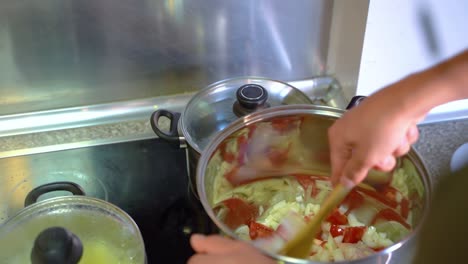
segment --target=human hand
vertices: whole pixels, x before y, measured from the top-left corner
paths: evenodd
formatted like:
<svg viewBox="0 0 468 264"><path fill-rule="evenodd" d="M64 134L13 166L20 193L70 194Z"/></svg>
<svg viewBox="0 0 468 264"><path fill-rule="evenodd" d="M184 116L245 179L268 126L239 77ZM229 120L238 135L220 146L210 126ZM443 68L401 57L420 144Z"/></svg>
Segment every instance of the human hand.
<svg viewBox="0 0 468 264"><path fill-rule="evenodd" d="M222 263L230 264L237 263L246 264L250 263L263 264L272 264L276 263L272 259L261 253L261 251L250 245L245 242L234 240L217 235L206 236L195 234L191 237L190 242L192 247L196 253L188 260L188 264L224 264Z"/></svg>
<svg viewBox="0 0 468 264"><path fill-rule="evenodd" d="M421 81L414 77L401 81L374 94L363 100L361 104L348 111L330 127L328 132L331 156L331 162L332 170L331 181L335 185L339 182L350 188L363 181L370 169L375 169L383 171L389 171L393 169L396 163L396 158L405 154L409 151L412 144L416 142L419 136L416 124L425 116L425 112L418 111L418 100L411 101L406 93L412 86L417 85Z"/></svg>
<svg viewBox="0 0 468 264"><path fill-rule="evenodd" d="M328 132L331 156L332 175L331 180L335 185L339 182L348 187L352 187L363 180L372 167L384 171L389 171L395 166L396 158L405 154L410 150L410 147L419 137L416 125L433 107L455 100L468 99L468 49L464 51L445 61L423 71L410 75L394 84L387 87L370 96L355 108L348 111L330 127Z"/></svg>

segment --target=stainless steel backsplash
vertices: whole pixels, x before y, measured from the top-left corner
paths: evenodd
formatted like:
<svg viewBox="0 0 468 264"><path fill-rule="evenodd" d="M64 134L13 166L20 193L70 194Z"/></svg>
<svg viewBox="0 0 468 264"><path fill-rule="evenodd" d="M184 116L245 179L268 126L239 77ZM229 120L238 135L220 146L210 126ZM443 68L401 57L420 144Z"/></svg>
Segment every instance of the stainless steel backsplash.
<svg viewBox="0 0 468 264"><path fill-rule="evenodd" d="M36 111L177 94L196 91L215 81L237 76L253 75L288 81L299 80L325 74L334 1L322 0L298 0L292 1L270 0L165 0L39 0L0 0L0 115L4 115Z"/></svg>

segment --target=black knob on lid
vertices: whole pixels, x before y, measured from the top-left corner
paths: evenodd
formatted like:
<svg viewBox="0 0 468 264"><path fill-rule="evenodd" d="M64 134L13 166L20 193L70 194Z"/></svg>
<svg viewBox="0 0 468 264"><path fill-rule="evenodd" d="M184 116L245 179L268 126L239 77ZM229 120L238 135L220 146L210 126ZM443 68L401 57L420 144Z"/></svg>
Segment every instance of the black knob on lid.
<svg viewBox="0 0 468 264"><path fill-rule="evenodd" d="M61 227L52 227L47 229L46 229L39 234L36 239L31 254L31 260L32 264L77 264L81 258L83 253L83 247L81 242L78 237L66 229Z"/></svg>
<svg viewBox="0 0 468 264"><path fill-rule="evenodd" d="M266 102L268 98L268 94L267 90L263 87L259 85L255 84L247 84L242 86L238 89L236 93L237 101L234 105L234 111L238 116L242 116L248 113L255 111L255 110L268 107L268 105Z"/></svg>
<svg viewBox="0 0 468 264"><path fill-rule="evenodd" d="M247 84L242 86L238 89L236 94L237 98L238 101L240 105L248 109L255 109L263 105L266 101L268 97L268 94L266 89L259 85L253 84Z"/></svg>

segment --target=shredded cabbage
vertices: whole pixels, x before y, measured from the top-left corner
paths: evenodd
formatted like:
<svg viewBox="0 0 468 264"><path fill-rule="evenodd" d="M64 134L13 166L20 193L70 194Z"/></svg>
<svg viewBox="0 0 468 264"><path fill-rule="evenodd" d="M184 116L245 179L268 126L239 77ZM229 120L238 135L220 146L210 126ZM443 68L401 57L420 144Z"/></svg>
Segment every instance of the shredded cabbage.
<svg viewBox="0 0 468 264"><path fill-rule="evenodd" d="M403 194L407 199L412 193L416 192L419 196L419 197L423 197L424 193L424 186L414 166L411 161L407 159L403 159L403 163L402 167L395 170L393 180L392 178L391 186L392 186Z"/></svg>

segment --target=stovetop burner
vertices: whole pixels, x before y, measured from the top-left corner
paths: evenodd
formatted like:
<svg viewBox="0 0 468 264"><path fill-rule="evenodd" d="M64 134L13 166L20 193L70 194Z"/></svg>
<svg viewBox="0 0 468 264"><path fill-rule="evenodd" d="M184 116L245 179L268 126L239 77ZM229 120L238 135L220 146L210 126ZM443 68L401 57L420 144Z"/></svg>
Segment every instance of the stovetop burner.
<svg viewBox="0 0 468 264"><path fill-rule="evenodd" d="M212 234L219 231L205 212L200 202L191 190L187 173L185 149L175 149L172 145L157 139L139 142L139 148L151 150L142 155L143 159L140 163L138 171L148 176L138 176L145 183L139 183L131 203L116 199L116 204L128 212L138 225L143 236L147 254L148 264L157 263L186 263L190 256L194 254L189 242L191 234L196 233Z"/></svg>
<svg viewBox="0 0 468 264"><path fill-rule="evenodd" d="M162 199L161 202L166 204L165 206L149 208L132 211L130 214L139 227L144 239L147 253L148 263L186 263L190 256L194 254L189 242L191 234L196 233L210 234L218 232L217 228L205 212L198 199L189 190L184 194L180 193L167 199Z"/></svg>
<svg viewBox="0 0 468 264"><path fill-rule="evenodd" d="M186 197L180 197L170 203L163 209L161 214L153 218L154 222L148 221L137 216L136 217L137 224L141 227L141 232L144 234L148 257L151 263L185 263L194 252L191 248L189 242L190 235L194 233L205 233L203 234L215 233L217 230L198 203L198 201L194 201Z"/></svg>

